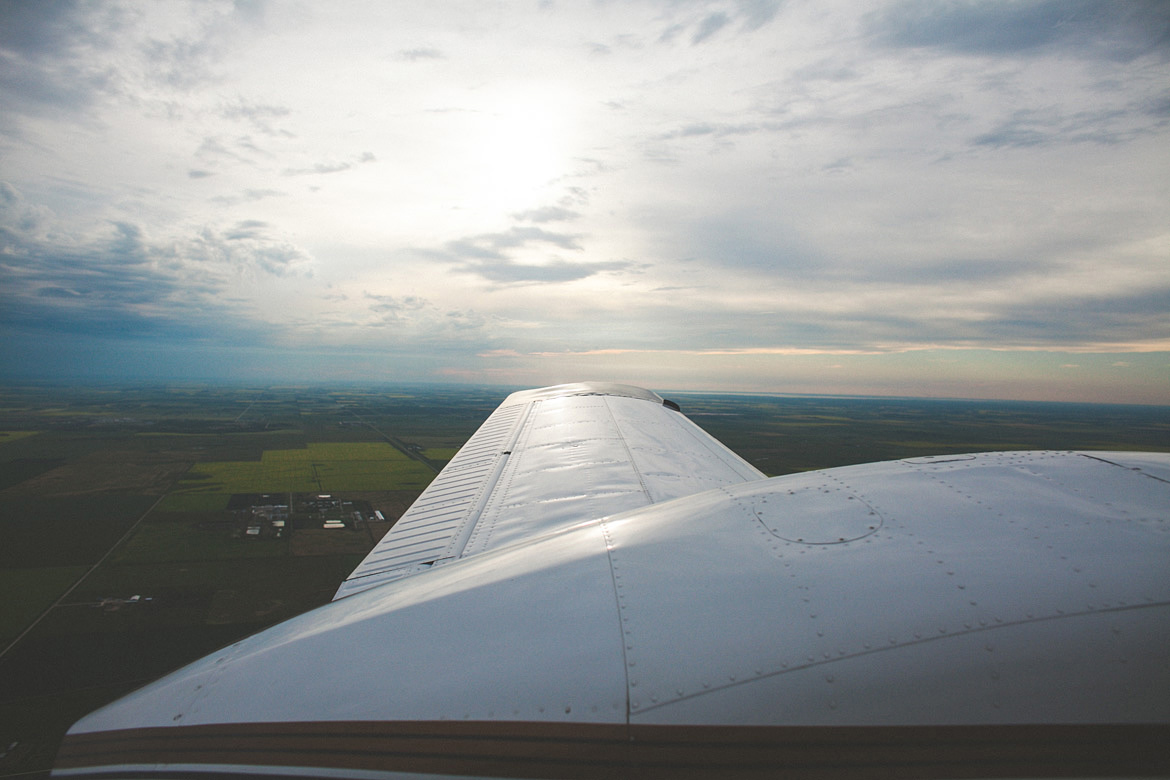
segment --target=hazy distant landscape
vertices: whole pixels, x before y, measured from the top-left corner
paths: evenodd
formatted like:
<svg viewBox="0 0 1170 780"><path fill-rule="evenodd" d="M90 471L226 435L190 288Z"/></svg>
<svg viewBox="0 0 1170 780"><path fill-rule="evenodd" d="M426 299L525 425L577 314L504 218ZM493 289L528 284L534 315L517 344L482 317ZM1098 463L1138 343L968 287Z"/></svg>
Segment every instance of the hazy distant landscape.
<svg viewBox="0 0 1170 780"><path fill-rule="evenodd" d="M170 385L134 387L13 386L0 389L0 654L0 777L49 769L59 738L73 721L104 703L218 647L330 600L338 585L510 390L506 388L454 386L336 387L233 387ZM665 393L704 428L769 475L911 456L1010 449L1130 449L1170 451L1170 411L1167 407L1082 405L1010 402Z"/></svg>

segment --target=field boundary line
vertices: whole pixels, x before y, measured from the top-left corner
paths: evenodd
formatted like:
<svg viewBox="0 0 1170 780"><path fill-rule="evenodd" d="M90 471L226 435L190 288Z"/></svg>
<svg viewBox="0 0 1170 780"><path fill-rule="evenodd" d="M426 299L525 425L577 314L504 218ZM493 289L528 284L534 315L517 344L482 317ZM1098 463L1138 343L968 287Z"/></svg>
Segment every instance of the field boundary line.
<svg viewBox="0 0 1170 780"><path fill-rule="evenodd" d="M65 591L14 639L0 651L0 658L2 658L42 621L52 610L56 608L83 582L121 546L170 491L169 490L158 497L111 547L106 552L103 556L86 571Z"/></svg>

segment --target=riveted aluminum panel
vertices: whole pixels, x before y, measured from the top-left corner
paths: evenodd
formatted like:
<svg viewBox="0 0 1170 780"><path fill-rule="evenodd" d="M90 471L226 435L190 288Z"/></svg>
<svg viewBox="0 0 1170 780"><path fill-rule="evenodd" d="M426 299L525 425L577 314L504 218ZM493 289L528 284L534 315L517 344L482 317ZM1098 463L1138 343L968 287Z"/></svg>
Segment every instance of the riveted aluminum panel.
<svg viewBox="0 0 1170 780"><path fill-rule="evenodd" d="M602 532L596 525L544 537L527 546L493 552L341 599L241 641L152 684L87 717L74 727L74 734L119 729L242 723L498 720L625 723L626 694L611 575Z"/></svg>
<svg viewBox="0 0 1170 780"><path fill-rule="evenodd" d="M457 555L490 492L507 457L507 451L530 409L526 404L501 405L484 423L376 546L340 586L333 599L343 598L374 586L425 570L441 559Z"/></svg>
<svg viewBox="0 0 1170 780"><path fill-rule="evenodd" d="M335 599L468 556L511 544L563 527L725 485L764 476L649 390L605 383L581 383L521 392L510 395L339 589Z"/></svg>
<svg viewBox="0 0 1170 780"><path fill-rule="evenodd" d="M810 725L1153 722L1170 723L1170 559L1170 485L1140 472L1074 453L1002 453L849 467L734 486L604 520L622 618L633 723L715 722Z"/></svg>

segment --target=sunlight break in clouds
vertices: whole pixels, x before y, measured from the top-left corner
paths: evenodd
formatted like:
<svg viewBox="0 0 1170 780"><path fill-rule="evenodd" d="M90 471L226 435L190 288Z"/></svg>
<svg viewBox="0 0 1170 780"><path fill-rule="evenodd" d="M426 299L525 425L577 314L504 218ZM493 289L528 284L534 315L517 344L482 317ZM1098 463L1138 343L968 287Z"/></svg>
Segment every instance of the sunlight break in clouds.
<svg viewBox="0 0 1170 780"><path fill-rule="evenodd" d="M1079 399L1170 403L1170 7L1161 2L1036 1L1027 3L894 0L869 4L758 0L637 0L633 2L186 2L110 2L0 3L0 335L8 378L456 379L525 385L602 378L668 388Z"/></svg>

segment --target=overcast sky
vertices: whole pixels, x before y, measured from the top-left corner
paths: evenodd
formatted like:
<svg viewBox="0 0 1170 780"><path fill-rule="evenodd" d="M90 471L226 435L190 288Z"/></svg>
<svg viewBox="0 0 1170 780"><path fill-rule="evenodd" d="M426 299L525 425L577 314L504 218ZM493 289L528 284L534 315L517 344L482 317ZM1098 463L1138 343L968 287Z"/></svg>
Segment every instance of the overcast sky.
<svg viewBox="0 0 1170 780"><path fill-rule="evenodd" d="M580 2L26 2L0 2L0 335L4 377L14 378L443 381L533 385L588 379L627 381L658 389L716 389L1170 403L1170 3L1055 1L1010 3L639 0Z"/></svg>

